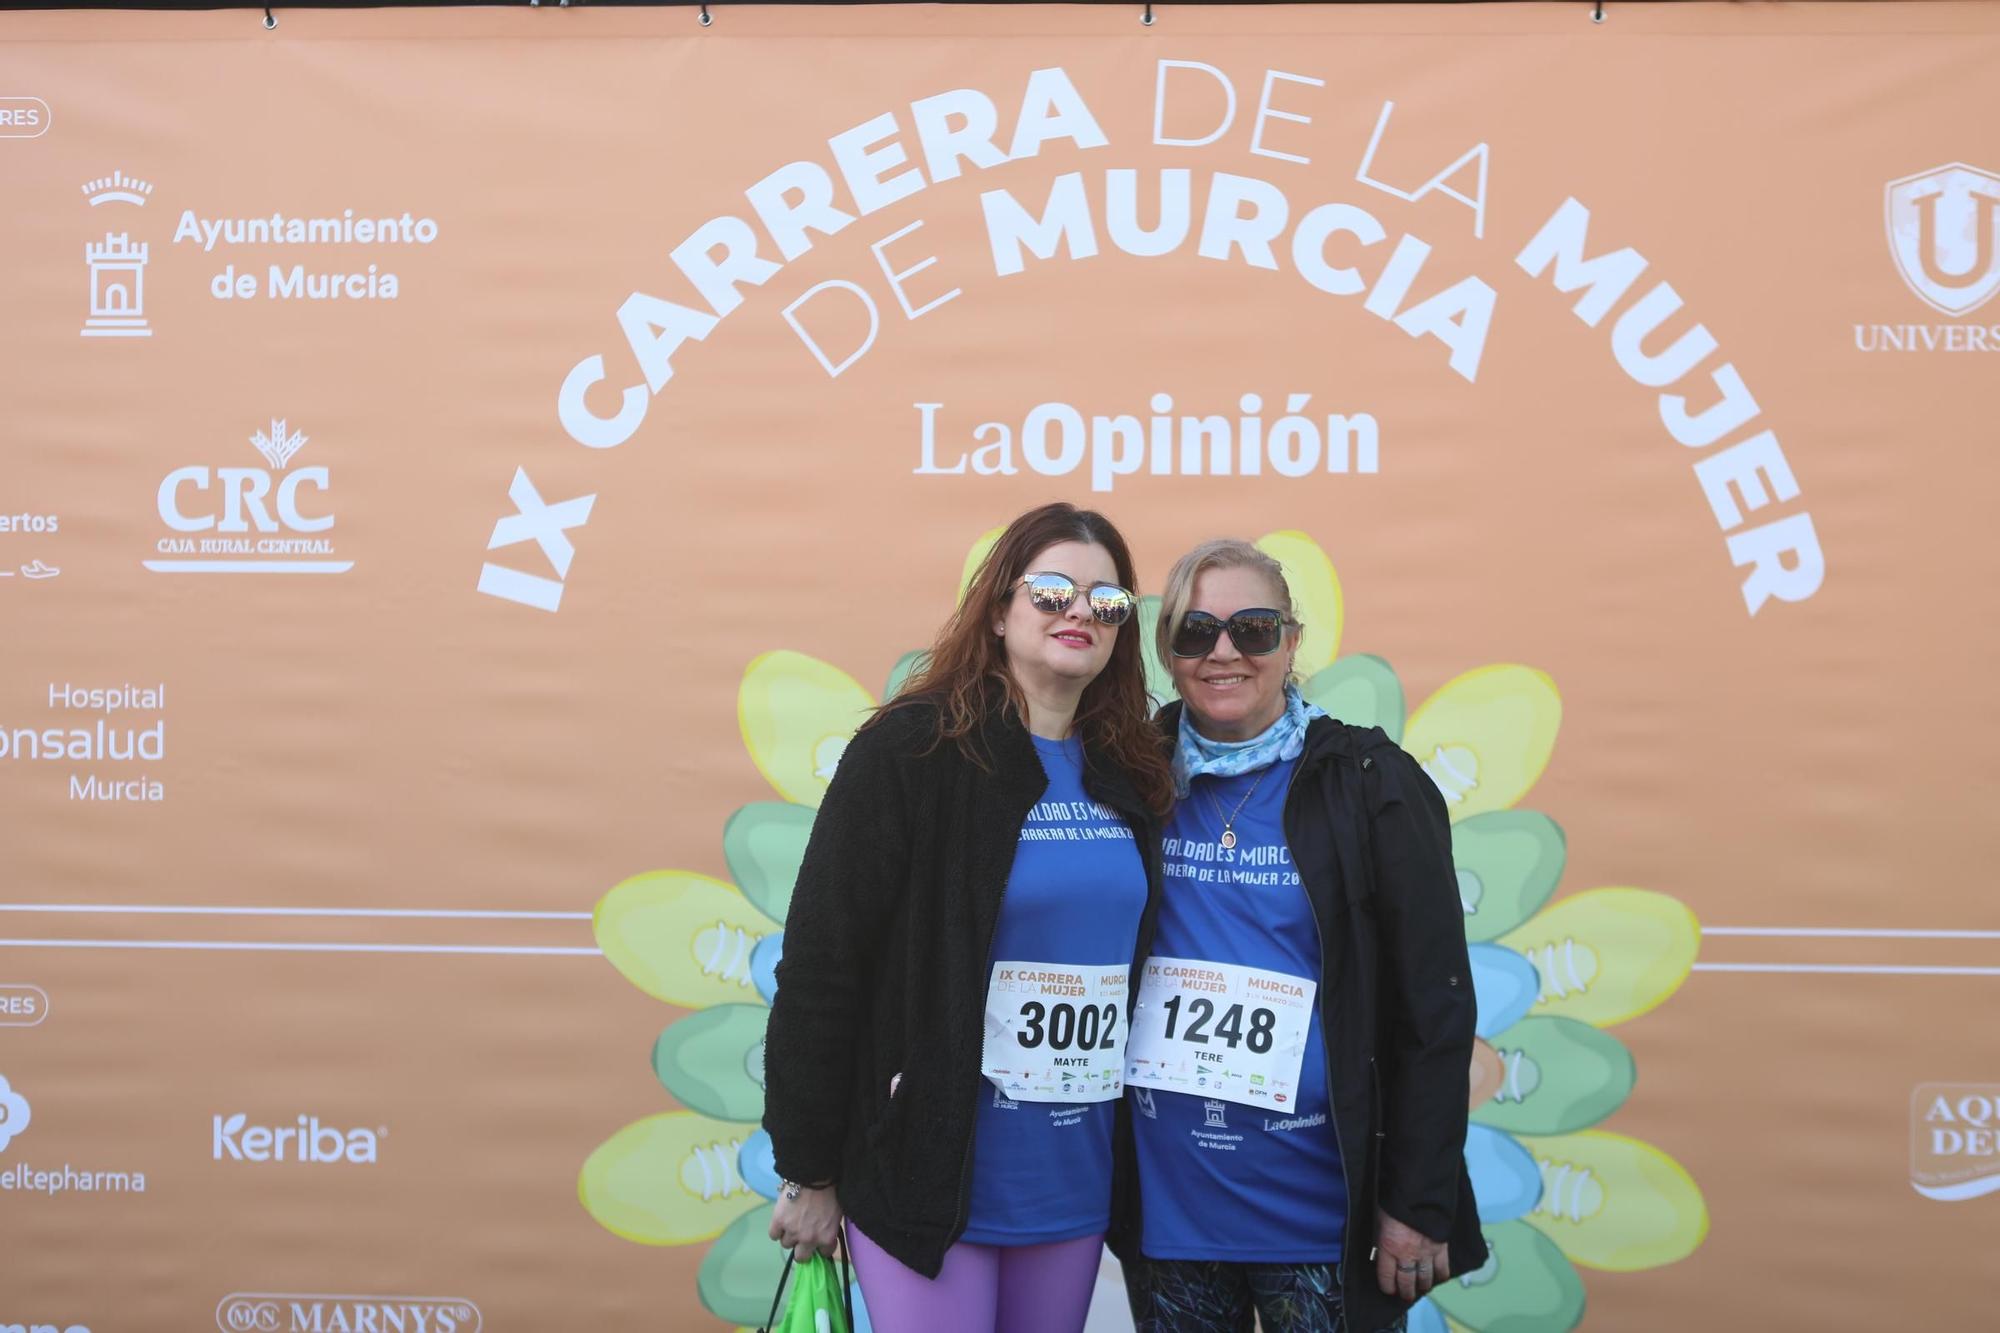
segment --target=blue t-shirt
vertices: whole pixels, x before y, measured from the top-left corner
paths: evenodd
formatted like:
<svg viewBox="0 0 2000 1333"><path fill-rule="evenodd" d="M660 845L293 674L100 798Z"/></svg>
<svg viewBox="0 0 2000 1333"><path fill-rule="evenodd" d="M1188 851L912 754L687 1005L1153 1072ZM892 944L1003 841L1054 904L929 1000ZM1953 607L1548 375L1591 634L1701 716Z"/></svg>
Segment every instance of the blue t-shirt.
<svg viewBox="0 0 2000 1333"><path fill-rule="evenodd" d="M1024 823L998 919L991 961L1130 966L1147 895L1145 872L1132 832L1115 812L1090 800L1082 786L1083 755L1080 742L1033 739L1050 784ZM972 1207L964 1241L996 1245L1040 1244L1088 1236L1108 1229L1115 1101L1070 1105L1011 1100L983 1081L973 1148Z"/></svg>
<svg viewBox="0 0 2000 1333"><path fill-rule="evenodd" d="M1338 1263L1348 1199L1327 1086L1327 1062L1316 994L1294 1107L1284 1113L1177 1092L1129 1087L1141 1185L1144 1253L1150 1258L1241 1262ZM1165 885L1153 954L1253 967L1321 982L1319 937L1309 901L1284 838L1281 813L1296 760L1236 777L1197 776L1170 822L1165 843ZM1238 841L1232 851L1219 845L1225 818L1248 796L1231 827Z"/></svg>

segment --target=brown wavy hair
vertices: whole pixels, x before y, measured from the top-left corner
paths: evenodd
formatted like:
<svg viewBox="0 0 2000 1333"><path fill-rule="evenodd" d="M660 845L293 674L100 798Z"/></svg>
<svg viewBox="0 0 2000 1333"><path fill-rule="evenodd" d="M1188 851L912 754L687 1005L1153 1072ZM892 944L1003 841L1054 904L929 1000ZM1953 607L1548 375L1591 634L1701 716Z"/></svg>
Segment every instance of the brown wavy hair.
<svg viewBox="0 0 2000 1333"><path fill-rule="evenodd" d="M1119 582L1138 596L1135 573L1128 546L1116 527L1100 513L1057 501L1029 511L1014 519L999 537L917 669L877 716L917 702L935 705L940 716L935 744L952 741L971 762L990 769L990 757L981 752L979 736L995 709L1010 710L1025 725L1026 701L1009 670L1002 640L991 625L1016 591L1034 556L1065 540L1099 545L1111 553ZM1120 626L1106 667L1083 690L1073 725L1089 753L1123 770L1153 813L1164 815L1172 804L1172 778L1158 730L1152 725L1142 657L1143 639L1136 606L1133 617Z"/></svg>

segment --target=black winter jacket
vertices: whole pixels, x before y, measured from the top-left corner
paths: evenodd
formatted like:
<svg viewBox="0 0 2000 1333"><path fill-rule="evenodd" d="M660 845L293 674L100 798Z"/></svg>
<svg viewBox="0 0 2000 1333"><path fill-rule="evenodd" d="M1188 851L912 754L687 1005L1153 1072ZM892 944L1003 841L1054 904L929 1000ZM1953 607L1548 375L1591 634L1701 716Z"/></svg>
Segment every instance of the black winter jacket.
<svg viewBox="0 0 2000 1333"><path fill-rule="evenodd" d="M920 702L893 709L856 736L844 752L813 827L790 906L765 1048L766 1127L782 1178L809 1183L833 1180L845 1214L886 1251L925 1277L934 1277L969 1219L973 1133L982 1086L983 1015L997 917L1025 818L1047 789L1047 777L1027 730L1005 709L980 737L991 771L968 761L953 741L931 746L938 720L936 707ZM1160 826L1125 775L1086 751L1084 785L1089 795L1127 818L1146 866L1148 892L1130 994L1137 994L1137 967L1149 950L1161 885Z"/></svg>
<svg viewBox="0 0 2000 1333"><path fill-rule="evenodd" d="M1373 1261L1376 1207L1428 1236L1448 1241L1451 1273L1464 1276L1484 1264L1487 1253L1464 1160L1475 1005L1445 806L1435 786L1414 760L1378 728L1358 728L1322 716L1309 724L1305 748L1284 804L1284 832L1319 927L1322 951L1319 997L1335 1126L1349 1198L1341 1273L1349 1327L1370 1330L1390 1325L1407 1307L1379 1290ZM1158 1183L1137 1179L1128 1111L1119 1118L1117 1194L1110 1245L1123 1260L1143 1252L1138 1194ZM1159 721L1169 736L1177 734L1181 705L1165 708Z"/></svg>

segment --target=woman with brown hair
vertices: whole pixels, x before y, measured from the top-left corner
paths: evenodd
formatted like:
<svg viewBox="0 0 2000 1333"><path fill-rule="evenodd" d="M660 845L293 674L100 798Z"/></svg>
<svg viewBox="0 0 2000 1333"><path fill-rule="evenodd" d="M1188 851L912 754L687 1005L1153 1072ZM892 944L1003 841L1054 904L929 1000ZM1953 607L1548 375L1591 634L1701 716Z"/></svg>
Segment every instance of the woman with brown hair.
<svg viewBox="0 0 2000 1333"><path fill-rule="evenodd" d="M1056 503L1022 514L1001 536L916 675L848 745L818 815L792 898L766 1046L766 1119L782 1184L771 1235L801 1254L836 1246L843 1216L872 1322L878 1333L1075 1333L1083 1327L1110 1213L1113 1140L1134 977L1160 890L1159 823L1171 800L1171 773L1148 717L1131 557L1119 532L1098 513Z"/></svg>

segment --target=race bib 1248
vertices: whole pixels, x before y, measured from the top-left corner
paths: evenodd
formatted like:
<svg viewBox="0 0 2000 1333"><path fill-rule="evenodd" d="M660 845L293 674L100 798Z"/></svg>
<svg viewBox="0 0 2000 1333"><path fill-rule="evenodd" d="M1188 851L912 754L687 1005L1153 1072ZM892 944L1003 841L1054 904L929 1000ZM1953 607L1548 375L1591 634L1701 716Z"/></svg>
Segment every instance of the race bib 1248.
<svg viewBox="0 0 2000 1333"><path fill-rule="evenodd" d="M1313 980L1234 964L1154 956L1144 966L1128 1044L1125 1079L1131 1084L1278 1110L1294 1109L1317 986Z"/></svg>

